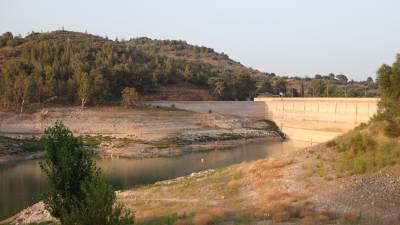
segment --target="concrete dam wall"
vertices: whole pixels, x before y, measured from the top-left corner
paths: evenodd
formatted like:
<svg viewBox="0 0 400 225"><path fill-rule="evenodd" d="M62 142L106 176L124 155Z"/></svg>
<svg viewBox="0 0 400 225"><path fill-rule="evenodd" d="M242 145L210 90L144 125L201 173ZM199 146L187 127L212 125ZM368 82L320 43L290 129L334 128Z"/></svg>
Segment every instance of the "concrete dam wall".
<svg viewBox="0 0 400 225"><path fill-rule="evenodd" d="M379 100L378 98L289 98L267 97L259 97L252 101L157 101L147 102L147 104L169 107L174 106L174 107L204 113L211 111L226 114L250 117L256 119L269 119L275 121L280 128L287 134L290 139L310 142L311 144L325 142L352 129L363 122L368 122L371 117L377 112L378 108L377 104Z"/></svg>
<svg viewBox="0 0 400 225"><path fill-rule="evenodd" d="M265 118L275 121L280 128L292 139L297 140L308 141L318 143L329 140L352 129L363 122L368 122L371 117L377 112L379 98L287 98L261 97L255 99L255 102L265 102Z"/></svg>

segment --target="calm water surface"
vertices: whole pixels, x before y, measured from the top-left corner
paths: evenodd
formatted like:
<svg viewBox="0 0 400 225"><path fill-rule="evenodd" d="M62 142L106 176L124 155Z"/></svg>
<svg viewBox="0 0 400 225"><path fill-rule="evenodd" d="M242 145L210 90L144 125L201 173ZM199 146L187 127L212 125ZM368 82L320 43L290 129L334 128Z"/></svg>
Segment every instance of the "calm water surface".
<svg viewBox="0 0 400 225"><path fill-rule="evenodd" d="M187 154L182 156L171 158L131 159L106 159L98 160L97 164L102 170L106 177L113 185L117 189L127 189L136 185L147 184L153 183L162 180L174 178L195 172L212 168L217 168L248 161L264 158L271 153L305 147L308 143L300 142L287 142L281 143L264 142L248 144L225 150L220 150L198 153ZM46 179L39 166L39 160L29 160L0 164L0 220L4 219L35 203L40 200L40 193L47 191L47 186Z"/></svg>

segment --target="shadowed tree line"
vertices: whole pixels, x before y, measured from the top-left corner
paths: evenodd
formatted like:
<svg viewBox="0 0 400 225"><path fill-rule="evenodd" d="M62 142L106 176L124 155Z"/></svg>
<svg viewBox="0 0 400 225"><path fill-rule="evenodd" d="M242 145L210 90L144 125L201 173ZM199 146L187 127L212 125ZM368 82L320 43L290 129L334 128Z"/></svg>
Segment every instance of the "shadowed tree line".
<svg viewBox="0 0 400 225"><path fill-rule="evenodd" d="M260 94L279 95L290 97L376 97L378 94L378 84L374 81L372 77L368 77L365 81L360 81L348 80L347 76L342 74L336 75L332 73L328 75L316 75L312 78L308 77L266 77L260 81L256 92Z"/></svg>

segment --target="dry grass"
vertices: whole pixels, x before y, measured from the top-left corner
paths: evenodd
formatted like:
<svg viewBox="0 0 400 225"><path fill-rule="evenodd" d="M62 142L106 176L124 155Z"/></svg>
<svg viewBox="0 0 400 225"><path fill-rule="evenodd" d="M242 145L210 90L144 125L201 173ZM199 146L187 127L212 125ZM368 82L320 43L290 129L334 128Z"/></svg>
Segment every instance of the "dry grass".
<svg viewBox="0 0 400 225"><path fill-rule="evenodd" d="M261 160L257 161L252 164L249 168L249 172L252 173L260 171L271 170L276 169L280 169L285 167L291 164L293 162L291 161L284 161L276 159L270 158L271 159Z"/></svg>
<svg viewBox="0 0 400 225"><path fill-rule="evenodd" d="M150 196L178 198L195 198L200 200L193 204L185 204L177 202L172 204L158 203L148 203L141 206L156 213L148 216L165 215L173 213L181 214L183 209L190 209L190 217L177 217L174 225L189 225L234 224L255 224L261 221L273 224L302 224L306 225L317 224L334 224L341 221L345 221L338 224L349 224L348 221L354 221L354 218L345 218L334 212L322 211L316 207L311 199L314 186L310 184L305 186L310 195L297 191L285 191L290 189L282 184L292 178L289 172L298 166L292 161L285 158L272 158L249 163L245 163L217 171L201 178L188 178L169 185L163 185L153 190ZM150 188L146 188L141 191L148 192ZM182 185L184 181L188 185ZM133 205L134 209L140 210Z"/></svg>
<svg viewBox="0 0 400 225"><path fill-rule="evenodd" d="M225 213L224 209L220 208L213 208L211 209L210 209L205 212L199 213L194 216L193 220L193 224L196 225L205 225L214 224L224 218L225 214Z"/></svg>
<svg viewBox="0 0 400 225"><path fill-rule="evenodd" d="M179 219L173 224L176 225L192 225L192 223L190 219L182 218L184 219Z"/></svg>

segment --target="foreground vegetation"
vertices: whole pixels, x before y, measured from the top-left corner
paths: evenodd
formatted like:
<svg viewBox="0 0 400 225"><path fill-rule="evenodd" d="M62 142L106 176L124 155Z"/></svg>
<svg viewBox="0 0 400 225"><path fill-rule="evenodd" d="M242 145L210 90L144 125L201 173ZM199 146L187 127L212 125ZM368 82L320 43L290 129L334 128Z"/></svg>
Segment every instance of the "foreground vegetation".
<svg viewBox="0 0 400 225"><path fill-rule="evenodd" d="M51 215L59 219L62 225L96 225L100 224L104 225L133 224L133 218L130 211L129 211L121 205L115 203L116 199L115 192L102 176L100 171L95 165L94 158L94 154L90 149L85 148L82 141L73 137L72 132L65 128L62 123L57 123L52 127L46 129L42 142L46 153L44 161L41 162L41 168L47 176L50 187L50 191L45 194L45 204Z"/></svg>

